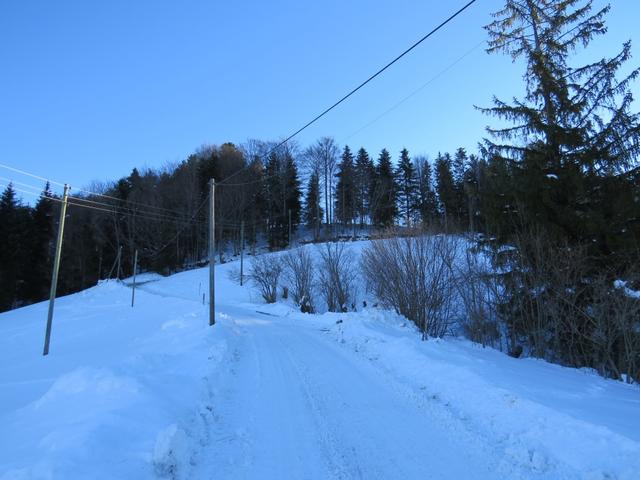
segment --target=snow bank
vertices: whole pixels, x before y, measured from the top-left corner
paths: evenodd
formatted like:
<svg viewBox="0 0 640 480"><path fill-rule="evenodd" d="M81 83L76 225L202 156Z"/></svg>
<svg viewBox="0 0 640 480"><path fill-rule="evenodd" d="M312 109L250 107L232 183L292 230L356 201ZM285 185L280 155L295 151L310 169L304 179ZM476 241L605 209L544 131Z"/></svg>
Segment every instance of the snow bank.
<svg viewBox="0 0 640 480"><path fill-rule="evenodd" d="M130 288L115 282L103 282L95 288L57 300L53 325L51 354L43 358L41 353L47 304L43 303L0 315L0 423L3 431L0 437L0 479L156 478L161 473L167 478L179 478L188 459L186 435L176 424L192 425L195 433L200 426L208 394L207 375L226 355L225 341L220 335L214 337L209 327L206 309L201 303L168 297L164 298L139 290L136 295L136 308L130 306Z"/></svg>

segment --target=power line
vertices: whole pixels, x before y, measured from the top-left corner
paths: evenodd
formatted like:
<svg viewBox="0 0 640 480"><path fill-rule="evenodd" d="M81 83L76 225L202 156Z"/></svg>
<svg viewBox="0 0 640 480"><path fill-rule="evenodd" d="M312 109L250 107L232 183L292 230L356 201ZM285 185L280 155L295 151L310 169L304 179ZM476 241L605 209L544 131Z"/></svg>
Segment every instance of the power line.
<svg viewBox="0 0 640 480"><path fill-rule="evenodd" d="M197 223L204 223L202 222L195 222L182 218L155 216L151 215L145 215L137 213L127 212L121 212L112 207L113 208L105 208L98 206L94 206L81 203L77 203L72 201L76 197L69 197L69 205L100 211L111 214L112 215L120 213L131 216L135 215L140 218L143 219L154 221L166 222L167 220L174 221L178 223L186 223L190 224ZM60 202L60 200L56 198L51 198L52 200Z"/></svg>
<svg viewBox="0 0 640 480"><path fill-rule="evenodd" d="M414 49L455 18L473 4L477 0L472 0L465 5L416 42L371 76L317 116L284 140L274 148L274 150L285 144L285 143L310 126L354 94Z"/></svg>
<svg viewBox="0 0 640 480"><path fill-rule="evenodd" d="M175 236L156 251L152 257L154 259L158 257L162 251L174 242L179 236L190 225L186 225L177 232ZM195 216L199 214L202 209L209 199L209 195L207 195L191 217L191 220L195 219ZM195 222L200 225L204 224L204 222Z"/></svg>
<svg viewBox="0 0 640 480"><path fill-rule="evenodd" d="M88 199L81 197L77 197L69 196L69 199L88 204L97 206L108 209L113 213L122 213L134 216L145 217L156 219L160 219L172 221L184 221L184 215L168 215L157 212L133 209L129 207L122 207L120 206Z"/></svg>
<svg viewBox="0 0 640 480"><path fill-rule="evenodd" d="M122 203L149 209L162 211L175 214L180 215L179 211L169 209L153 205L145 204L112 196L78 188L73 189L75 190L90 195L101 197L120 202ZM17 173L55 185L63 186L66 184L55 181L46 178L5 164L0 163L0 167ZM36 187L30 186L31 189Z"/></svg>
<svg viewBox="0 0 640 480"><path fill-rule="evenodd" d="M437 80L457 65L474 52L481 46L487 42L482 40L449 65L402 99L351 134L339 142L343 144L378 121L402 105L422 91L428 86ZM269 176L263 176L255 180L230 184L226 183L218 183L217 185L232 187L246 186L259 183L269 178L280 175L281 174L277 173Z"/></svg>
<svg viewBox="0 0 640 480"><path fill-rule="evenodd" d="M12 184L19 185L27 188L32 189L41 193L43 192L43 188L34 186L33 185L20 182L14 180L9 178L3 177L0 176L0 180L11 183Z"/></svg>
<svg viewBox="0 0 640 480"><path fill-rule="evenodd" d="M466 4L430 31L369 77L311 120L270 149L267 153L262 155L263 159L267 157L312 125L349 98L433 35L474 4L478 0L471 0ZM145 208L160 210L176 214L180 212L161 207L139 203L83 189L75 189L80 192L133 205L138 205ZM218 183L217 186L244 186L258 183L279 174L273 174L253 181L230 184L226 182L250 168L252 164L249 164ZM0 167L59 186L64 186L64 183L54 181L38 175L0 163ZM389 110L395 109L398 105L417 93L416 91ZM439 75L428 82L434 81ZM427 86L423 85L418 91ZM441 73L446 72L453 65ZM380 116L384 116L387 112ZM377 118L372 123L378 120Z"/></svg>
<svg viewBox="0 0 640 480"><path fill-rule="evenodd" d="M163 207L151 205L123 199L116 197L87 190L81 189L76 188L77 191L91 195L108 199L144 208L148 208L171 213L177 214L181 213L176 210L168 209Z"/></svg>
<svg viewBox="0 0 640 480"><path fill-rule="evenodd" d="M458 10L373 74L341 98L269 150L263 157L267 157L312 125L349 98L437 32L474 4L477 0L472 0ZM153 209L179 215L178 211L122 199L108 195L82 189L75 189L80 192L144 208ZM249 164L218 183L219 186L227 186L232 187L252 185L281 174L278 173L262 177L253 181L230 184L226 182L250 168L252 164ZM469 54L469 52L453 64L410 95L350 136L350 138L406 101L447 71ZM64 183L57 182L35 174L0 163L0 167L55 185L64 186ZM73 205L113 213L109 209L71 203ZM74 197L78 201L83 201L111 207L111 205ZM147 210L143 215L161 215ZM180 218L171 217L172 221ZM129 208L130 211L135 212L133 209ZM27 186L31 189L36 187Z"/></svg>
<svg viewBox="0 0 640 480"><path fill-rule="evenodd" d="M3 164L0 163L0 167L4 168L11 171L18 173L43 181L60 186L64 186L64 184L62 183L56 182L40 176L13 167Z"/></svg>
<svg viewBox="0 0 640 480"><path fill-rule="evenodd" d="M202 225L206 222L200 220L194 221L195 214L190 219L182 218L158 216L154 214L142 214L138 212L122 211L115 210L117 207L106 204L101 204L98 202L91 202L97 204L97 206L83 203L77 203L78 199L82 202L88 202L86 200L75 197L69 197L68 205L84 208L111 214L112 215L119 213L127 215L131 215L135 214L138 218L154 221L161 221L163 222L168 220L189 225ZM20 193L46 199L53 202L62 203L62 200L54 196L44 196L40 193L35 192L13 187L13 190ZM0 188L6 188L9 184L0 184ZM103 206L112 207L107 209Z"/></svg>
<svg viewBox="0 0 640 480"><path fill-rule="evenodd" d="M42 197L41 193L37 193L33 191L31 191L23 190L12 185L12 188L14 191L29 195L36 197ZM0 188L7 188L9 184L0 184ZM45 198L49 198L51 199L53 197L43 197ZM8 183L12 184L15 182L10 182Z"/></svg>
<svg viewBox="0 0 640 480"><path fill-rule="evenodd" d="M447 18L425 35L365 80L341 98L304 125L284 139L264 155L267 157L272 153L319 120L331 111L349 98L393 65L422 43L449 23L476 2L476 0L472 0ZM218 185L226 184L224 183L249 167L247 166L236 172L220 182L218 182Z"/></svg>
<svg viewBox="0 0 640 480"><path fill-rule="evenodd" d="M369 122L341 141L341 143L344 143L378 121L382 118L396 109L410 99L419 93L432 83L441 77L446 73L475 51L486 42L483 40L477 44L449 65L412 92Z"/></svg>

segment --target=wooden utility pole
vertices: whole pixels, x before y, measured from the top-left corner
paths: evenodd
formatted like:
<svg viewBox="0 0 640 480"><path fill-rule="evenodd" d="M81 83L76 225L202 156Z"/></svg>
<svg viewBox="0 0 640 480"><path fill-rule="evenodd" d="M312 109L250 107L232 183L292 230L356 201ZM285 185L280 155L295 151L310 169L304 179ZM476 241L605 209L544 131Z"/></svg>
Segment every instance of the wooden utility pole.
<svg viewBox="0 0 640 480"><path fill-rule="evenodd" d="M240 284L242 287L243 283L243 268L244 246L244 220L241 221L240 232Z"/></svg>
<svg viewBox="0 0 640 480"><path fill-rule="evenodd" d="M120 245L119 248L117 258L117 272L116 277L118 281L120 280L121 264L122 245Z"/></svg>
<svg viewBox="0 0 640 480"><path fill-rule="evenodd" d="M209 323L211 326L215 324L215 257L215 180L212 178L210 182L210 197L209 220L209 293L210 297L209 308Z"/></svg>
<svg viewBox="0 0 640 480"><path fill-rule="evenodd" d="M132 296L131 305L133 308L134 304L135 297L136 281L137 264L138 256L138 251L136 248L134 255L133 279L132 292Z"/></svg>
<svg viewBox="0 0 640 480"><path fill-rule="evenodd" d="M68 196L69 186L65 183L63 197L61 205L59 223L54 262L51 284L49 304L46 328L43 355L45 356L49 354L49 349L53 315L55 298L57 287L58 276L61 257L61 253L67 204L68 202Z"/></svg>
<svg viewBox="0 0 640 480"><path fill-rule="evenodd" d="M291 209L289 209L288 212L288 243L289 249L291 246L292 234L291 215Z"/></svg>
<svg viewBox="0 0 640 480"><path fill-rule="evenodd" d="M318 241L320 234L320 224L322 219L320 217L320 209L319 205L320 201L320 197L319 180L318 182L318 194L316 198L316 211L315 232L314 239Z"/></svg>

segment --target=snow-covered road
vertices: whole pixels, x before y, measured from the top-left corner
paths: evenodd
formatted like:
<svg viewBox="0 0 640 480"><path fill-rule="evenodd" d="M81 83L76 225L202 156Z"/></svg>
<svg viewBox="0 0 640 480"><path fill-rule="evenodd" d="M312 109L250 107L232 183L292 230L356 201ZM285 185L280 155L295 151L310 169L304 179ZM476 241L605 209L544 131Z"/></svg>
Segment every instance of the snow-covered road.
<svg viewBox="0 0 640 480"><path fill-rule="evenodd" d="M215 398L216 418L213 441L203 450L192 478L263 479L267 478L334 479L501 478L495 469L494 458L479 443L453 435L400 392L367 362L337 345L320 330L283 319L265 318L235 320L233 348L229 364L220 366L227 372L223 377L224 393Z"/></svg>

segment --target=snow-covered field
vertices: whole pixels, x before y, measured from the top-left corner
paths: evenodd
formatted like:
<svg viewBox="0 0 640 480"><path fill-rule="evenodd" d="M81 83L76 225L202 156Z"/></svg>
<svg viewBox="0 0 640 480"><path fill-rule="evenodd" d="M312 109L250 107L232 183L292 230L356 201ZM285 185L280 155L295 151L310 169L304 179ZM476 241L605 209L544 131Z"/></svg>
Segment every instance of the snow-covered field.
<svg viewBox="0 0 640 480"><path fill-rule="evenodd" d="M458 338L423 342L410 323L392 313L370 308L346 314L304 315L287 302L265 306L252 287L236 285L227 277L235 262L217 267L218 324L208 327L208 307L201 302L209 278L206 268L163 278L148 276L136 292L136 306L130 307L131 289L111 281L57 301L50 356L41 357L47 305L42 303L0 315L0 479L151 479L155 478L234 479L462 479L640 479L640 388L597 377L593 372L565 368L532 359L516 359Z"/></svg>

